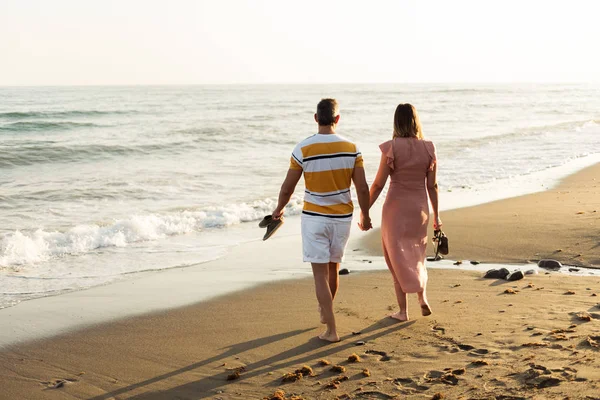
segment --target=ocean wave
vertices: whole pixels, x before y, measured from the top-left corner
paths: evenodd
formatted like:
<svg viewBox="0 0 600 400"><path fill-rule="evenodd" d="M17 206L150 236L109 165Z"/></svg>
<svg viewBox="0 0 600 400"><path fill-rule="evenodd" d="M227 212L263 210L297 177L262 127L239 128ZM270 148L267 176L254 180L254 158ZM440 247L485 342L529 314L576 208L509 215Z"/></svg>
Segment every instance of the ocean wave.
<svg viewBox="0 0 600 400"><path fill-rule="evenodd" d="M134 110L109 110L105 111L97 110L71 110L69 111L30 111L0 112L0 118L12 120L17 119L27 119L50 118L79 117L97 116L116 115L127 115L137 112Z"/></svg>
<svg viewBox="0 0 600 400"><path fill-rule="evenodd" d="M67 121L63 122L47 121L40 121L36 122L30 121L21 121L0 125L0 131L11 132L37 131L58 130L65 130L81 128L99 127L106 126L87 122L77 122Z"/></svg>
<svg viewBox="0 0 600 400"><path fill-rule="evenodd" d="M155 240L171 236L217 228L221 228L242 223L260 220L275 208L277 199L265 199L251 203L244 203L218 207L209 207L198 210L188 210L175 213L165 214L135 215L129 218L115 221L112 225L100 226L95 224L79 225L62 232L39 229L32 232L15 231L4 235L0 240L0 267L9 268L17 271L20 266L46 261L56 257L85 254L100 248L113 247L124 247L131 243ZM294 196L286 209L286 215L295 215L301 213L302 203L300 198Z"/></svg>
<svg viewBox="0 0 600 400"><path fill-rule="evenodd" d="M492 135L475 138L463 139L468 142L470 148L484 146L493 143L502 142L539 135L564 132L566 134L574 134L583 130L590 129L595 129L600 124L600 120L589 120L583 120L563 122L554 124L523 128L502 134L496 135Z"/></svg>
<svg viewBox="0 0 600 400"><path fill-rule="evenodd" d="M498 92L498 89L492 87L470 88L453 88L450 87L446 88L424 90L428 93L455 94L489 94Z"/></svg>
<svg viewBox="0 0 600 400"><path fill-rule="evenodd" d="M93 160L118 156L126 156L140 154L151 154L159 152L169 152L173 153L180 149L185 149L189 147L189 142L173 142L166 144L151 144L134 146L112 145L75 145L71 146L39 144L22 145L15 148L0 148L0 167L6 167L23 166L52 163L63 163Z"/></svg>

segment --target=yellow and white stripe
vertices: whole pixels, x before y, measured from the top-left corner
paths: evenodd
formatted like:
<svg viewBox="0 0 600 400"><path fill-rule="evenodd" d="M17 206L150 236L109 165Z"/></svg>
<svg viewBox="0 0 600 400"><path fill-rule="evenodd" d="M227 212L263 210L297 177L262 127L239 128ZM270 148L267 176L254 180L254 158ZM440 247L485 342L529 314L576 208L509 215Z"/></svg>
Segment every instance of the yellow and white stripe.
<svg viewBox="0 0 600 400"><path fill-rule="evenodd" d="M319 216L344 220L352 219L353 207L350 189L353 172L356 167L363 167L362 155L354 143L336 134L316 134L299 143L294 149L290 162L290 169L303 169L306 189L305 193L303 213L308 215Z"/></svg>

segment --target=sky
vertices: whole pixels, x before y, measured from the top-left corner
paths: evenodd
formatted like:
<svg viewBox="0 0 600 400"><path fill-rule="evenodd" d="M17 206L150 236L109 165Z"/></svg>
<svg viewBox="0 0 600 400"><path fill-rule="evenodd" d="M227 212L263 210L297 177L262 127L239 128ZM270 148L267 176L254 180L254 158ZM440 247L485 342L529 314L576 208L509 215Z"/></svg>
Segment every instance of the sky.
<svg viewBox="0 0 600 400"><path fill-rule="evenodd" d="M168 1L140 0L0 0L0 85L126 85L151 84L311 83L442 82L600 82L600 0L545 1L385 0L358 1L348 0L172 0Z"/></svg>

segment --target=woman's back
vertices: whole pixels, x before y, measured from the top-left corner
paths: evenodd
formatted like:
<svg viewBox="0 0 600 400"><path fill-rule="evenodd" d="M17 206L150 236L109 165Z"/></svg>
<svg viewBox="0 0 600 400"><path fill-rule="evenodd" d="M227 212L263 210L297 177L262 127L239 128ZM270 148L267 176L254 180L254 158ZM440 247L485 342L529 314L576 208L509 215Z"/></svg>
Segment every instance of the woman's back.
<svg viewBox="0 0 600 400"><path fill-rule="evenodd" d="M399 307L399 311L390 316L401 321L408 321L407 304L407 293L418 293L422 316L426 316L432 314L426 297L427 271L425 267L425 257L427 242L427 229L429 217L429 194L436 219L434 226L441 226L438 216L438 193L436 179L437 172L435 148L431 141L424 140L421 125L415 108L410 104L398 104L394 116L393 139L379 145L382 152L379 170L371 187L370 204L374 203L383 189L389 177L391 181L382 210L381 234L385 261L392 274Z"/></svg>
<svg viewBox="0 0 600 400"><path fill-rule="evenodd" d="M387 156L387 163L390 168L390 190L425 190L425 179L428 171L432 168L435 161L435 149L433 143L427 140L420 140L416 138L395 138L380 145L381 151Z"/></svg>

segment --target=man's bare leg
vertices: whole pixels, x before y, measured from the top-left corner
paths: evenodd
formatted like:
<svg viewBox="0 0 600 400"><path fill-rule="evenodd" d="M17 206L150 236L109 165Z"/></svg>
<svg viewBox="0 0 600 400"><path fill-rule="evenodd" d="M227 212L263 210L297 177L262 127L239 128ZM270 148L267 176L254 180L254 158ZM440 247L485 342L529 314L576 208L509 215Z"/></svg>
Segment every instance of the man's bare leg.
<svg viewBox="0 0 600 400"><path fill-rule="evenodd" d="M332 342L336 342L340 340L337 332L335 318L333 310L333 299L329 283L329 263L311 263L315 284L316 295L321 311L322 316L327 326L327 330L320 335L319 336L320 339Z"/></svg>
<svg viewBox="0 0 600 400"><path fill-rule="evenodd" d="M328 274L328 280L330 291L332 295L332 301L334 300L339 286L339 263L330 262L328 266L329 269ZM326 323L320 304L318 310L320 314L320 322L325 325Z"/></svg>
<svg viewBox="0 0 600 400"><path fill-rule="evenodd" d="M330 262L329 265L329 280L328 278L330 290L332 295L332 299L334 300L339 286L339 263Z"/></svg>
<svg viewBox="0 0 600 400"><path fill-rule="evenodd" d="M329 264L328 279L330 291L332 295L332 300L334 300L339 286L339 263L330 262ZM324 325L326 322L319 304L318 310L320 314L320 322Z"/></svg>

